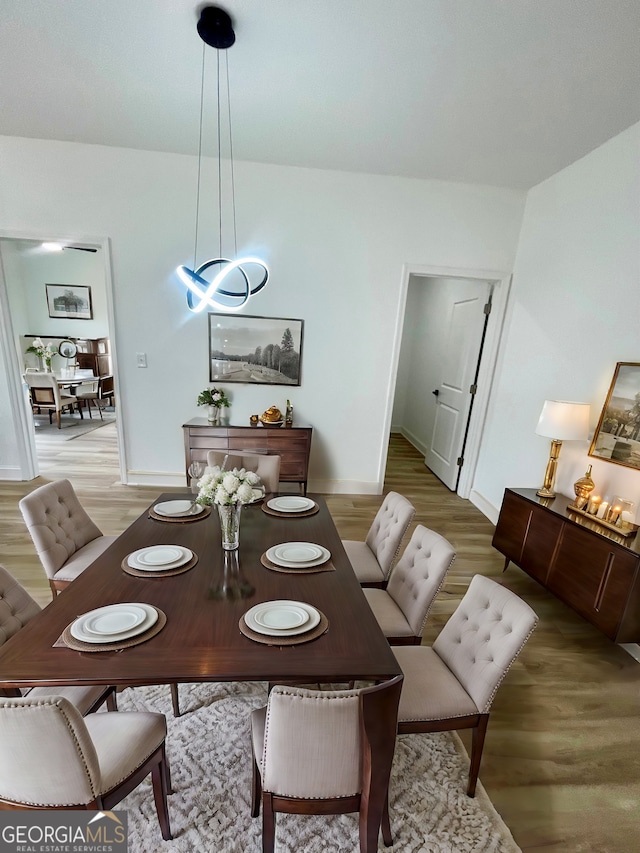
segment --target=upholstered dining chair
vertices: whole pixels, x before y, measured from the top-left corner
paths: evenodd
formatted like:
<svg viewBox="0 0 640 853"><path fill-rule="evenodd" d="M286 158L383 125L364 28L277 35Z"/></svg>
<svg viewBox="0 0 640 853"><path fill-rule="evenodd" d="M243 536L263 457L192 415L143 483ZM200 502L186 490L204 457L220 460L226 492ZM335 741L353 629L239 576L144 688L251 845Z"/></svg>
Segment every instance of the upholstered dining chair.
<svg viewBox="0 0 640 853"><path fill-rule="evenodd" d="M19 632L21 628L40 612L41 608L4 566L0 565L0 645ZM16 689L0 688L0 697L14 697L29 696L32 700L53 694L65 697L84 715L94 711L106 701L109 710L116 710L115 687L99 685L95 686L35 687L20 690Z"/></svg>
<svg viewBox="0 0 640 853"><path fill-rule="evenodd" d="M72 411L77 402L75 397L61 392L55 374L44 372L24 373L24 379L29 388L30 400L33 409L49 411L49 420L51 424L54 411L56 415L58 429L61 429L61 415L64 409L68 409Z"/></svg>
<svg viewBox="0 0 640 853"><path fill-rule="evenodd" d="M165 840L172 839L166 794L171 792L170 776L165 751L166 723L164 715L150 712L93 713L84 719L70 701L59 695L40 699L8 699L0 701L0 809L84 809L110 811L151 773L155 803L162 835Z"/></svg>
<svg viewBox="0 0 640 853"><path fill-rule="evenodd" d="M54 597L68 585L115 541L116 536L104 536L82 507L69 480L64 479L43 485L24 497L18 504L48 579Z"/></svg>
<svg viewBox="0 0 640 853"><path fill-rule="evenodd" d="M99 378L99 406L105 406L110 405L115 407L114 379L113 375L104 375Z"/></svg>
<svg viewBox="0 0 640 853"><path fill-rule="evenodd" d="M407 499L395 492L388 492L376 515L364 542L351 540L341 540L359 582L365 587L384 588L400 548L401 542L415 514L415 508Z"/></svg>
<svg viewBox="0 0 640 853"><path fill-rule="evenodd" d="M398 714L398 734L446 731L472 728L472 747L467 794L474 797L491 705L499 686L537 624L538 617L531 607L509 590L492 580L480 575L475 575L461 601L432 646L393 646L393 651L404 673L405 678Z"/></svg>
<svg viewBox="0 0 640 853"><path fill-rule="evenodd" d="M456 556L454 548L443 536L419 524L415 529L401 557L391 572L386 589L364 588L363 592L383 632L391 644L420 644L429 611Z"/></svg>
<svg viewBox="0 0 640 853"><path fill-rule="evenodd" d="M264 853L273 853L275 841L275 816L277 812L301 814L340 814L358 811L361 853L377 852L380 827L386 846L393 844L388 809L388 786L395 745L397 711L403 679L401 675L377 686L356 690L322 691L276 685L269 694L267 706L251 714L253 763L252 816L257 818L262 802L263 824L262 846Z"/></svg>
<svg viewBox="0 0 640 853"><path fill-rule="evenodd" d="M86 403L90 419L92 418L91 409L92 401L99 414L103 420L102 409L98 402L100 395L99 391L100 379L86 380L76 387L75 391L75 395L78 405L78 409L82 418L82 405Z"/></svg>
<svg viewBox="0 0 640 853"><path fill-rule="evenodd" d="M281 457L276 454L251 453L240 450L228 454L222 451L209 450L207 456L207 466L212 467L217 466L226 470L245 468L247 471L251 470L258 474L267 492L276 493L279 487L279 478Z"/></svg>

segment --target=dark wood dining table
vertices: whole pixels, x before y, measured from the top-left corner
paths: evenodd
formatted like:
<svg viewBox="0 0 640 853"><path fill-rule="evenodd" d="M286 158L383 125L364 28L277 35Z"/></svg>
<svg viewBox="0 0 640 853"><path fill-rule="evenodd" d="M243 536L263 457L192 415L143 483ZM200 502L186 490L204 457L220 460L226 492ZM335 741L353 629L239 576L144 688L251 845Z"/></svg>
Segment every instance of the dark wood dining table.
<svg viewBox="0 0 640 853"><path fill-rule="evenodd" d="M365 599L323 497L312 495L320 512L307 517L273 517L256 504L242 508L237 566L222 550L220 527L215 505L208 517L186 523L158 521L145 510L90 567L37 616L0 648L0 685L9 687L104 684L129 685L215 681L281 681L346 682L356 680L386 680L402 672ZM152 639L119 651L79 652L58 643L64 629L80 615L98 607L119 602L142 602L159 608L167 617L166 625ZM241 633L238 621L253 604L278 599L301 601L315 606L328 618L328 630L313 641L288 646L259 644ZM121 564L132 551L155 544L185 545L199 557L196 566L181 574L157 578L132 576L124 572ZM336 571L279 573L262 566L260 557L270 546L293 541L311 542L328 548ZM157 500L192 499L192 495L162 494Z"/></svg>

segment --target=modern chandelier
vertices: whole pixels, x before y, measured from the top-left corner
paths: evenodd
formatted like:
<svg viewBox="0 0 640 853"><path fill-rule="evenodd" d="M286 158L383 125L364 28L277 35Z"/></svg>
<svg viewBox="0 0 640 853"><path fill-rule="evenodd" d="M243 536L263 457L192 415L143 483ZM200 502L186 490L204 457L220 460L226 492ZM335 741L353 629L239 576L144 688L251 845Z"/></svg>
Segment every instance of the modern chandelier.
<svg viewBox="0 0 640 853"><path fill-rule="evenodd" d="M264 262L256 257L237 258L236 216L228 61L225 53L225 75L228 112L228 132L234 252L235 260L223 257L222 242L222 172L221 89L220 55L234 44L236 39L230 15L222 9L214 6L207 6L202 9L197 26L197 31L203 42L199 140L194 253L192 268L182 265L177 268L177 274L187 289L187 305L194 312L200 312L206 307L228 311L238 310L255 294L264 288L268 280L269 272ZM219 256L197 266L198 232L200 205L206 45L216 48L217 86L217 138L218 174ZM211 268L214 277L209 281L202 275Z"/></svg>

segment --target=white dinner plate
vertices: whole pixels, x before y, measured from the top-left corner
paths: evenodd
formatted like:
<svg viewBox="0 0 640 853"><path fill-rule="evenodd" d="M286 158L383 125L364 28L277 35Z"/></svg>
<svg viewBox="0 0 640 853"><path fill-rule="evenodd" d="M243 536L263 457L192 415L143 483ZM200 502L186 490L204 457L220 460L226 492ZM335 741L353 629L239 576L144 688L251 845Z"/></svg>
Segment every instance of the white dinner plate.
<svg viewBox="0 0 640 853"><path fill-rule="evenodd" d="M138 570L159 572L177 568L189 562L193 556L193 552L189 549L182 546L174 545L161 546L157 545L140 549L127 556L127 562L129 566Z"/></svg>
<svg viewBox="0 0 640 853"><path fill-rule="evenodd" d="M133 604L127 604L123 606L107 608L86 617L83 622L83 629L92 634L97 634L102 636L118 634L136 627L144 621L147 615L144 609Z"/></svg>
<svg viewBox="0 0 640 853"><path fill-rule="evenodd" d="M303 570L323 564L329 560L331 556L331 552L327 549L321 546L310 543L284 543L281 545L277 545L270 548L266 551L266 556L269 561L284 568L291 568ZM318 549L321 553L317 558L309 560L305 562L286 560L278 556L279 549L293 545L297 546L304 545L308 545Z"/></svg>
<svg viewBox="0 0 640 853"><path fill-rule="evenodd" d="M194 503L190 501L185 500L183 501L172 501L162 502L154 506L153 509L157 514L169 517L183 517L200 514L204 508L202 505Z"/></svg>
<svg viewBox="0 0 640 853"><path fill-rule="evenodd" d="M124 603L109 605L92 611L79 617L70 627L70 633L75 639L85 642L98 644L120 641L143 633L154 625L159 617L155 607L142 603ZM87 629L86 624L88 620L95 627L96 619L113 616L119 609L130 613L133 609L143 611L144 617L141 622L127 629L114 633L96 633ZM107 621L107 625L115 625L114 621Z"/></svg>
<svg viewBox="0 0 640 853"><path fill-rule="evenodd" d="M317 559L321 556L323 552L321 548L312 543L298 542L284 543L275 547L274 553L278 559L288 562L299 563L307 563Z"/></svg>
<svg viewBox="0 0 640 853"><path fill-rule="evenodd" d="M318 610L310 605L299 601L277 600L265 602L256 605L246 612L244 618L249 628L263 635L277 637L294 636L311 630L320 623L320 614ZM275 627L278 624L284 624L288 621L300 619L299 611L307 613L309 617L305 621L288 628Z"/></svg>
<svg viewBox="0 0 640 853"><path fill-rule="evenodd" d="M302 512L311 509L315 507L315 502L305 497L291 496L284 496L270 499L267 504L270 509L282 512Z"/></svg>

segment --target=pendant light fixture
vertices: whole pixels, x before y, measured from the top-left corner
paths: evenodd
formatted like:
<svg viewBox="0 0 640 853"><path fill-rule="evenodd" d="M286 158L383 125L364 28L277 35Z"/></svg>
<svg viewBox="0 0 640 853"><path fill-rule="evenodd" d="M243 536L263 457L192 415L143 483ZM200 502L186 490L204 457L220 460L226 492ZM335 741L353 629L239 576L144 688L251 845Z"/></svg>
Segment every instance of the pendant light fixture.
<svg viewBox="0 0 640 853"><path fill-rule="evenodd" d="M177 268L177 274L187 289L187 304L192 311L199 312L207 307L219 310L232 311L240 309L250 297L264 288L268 280L269 272L264 262L255 257L237 257L236 217L228 62L226 52L235 42L235 34L230 16L223 9L213 6L207 6L202 9L197 26L197 31L203 42L199 145L198 156L198 184L197 188L194 254L192 269L184 265ZM197 266L198 232L200 205L206 44L216 49L217 69L217 119L219 256ZM221 83L220 52L224 51L224 66L228 111L229 161L232 205L230 215L233 225L234 260L223 257L222 240L222 163L221 100L220 93ZM214 274L210 281L203 276L208 269Z"/></svg>

